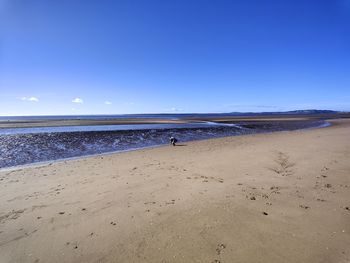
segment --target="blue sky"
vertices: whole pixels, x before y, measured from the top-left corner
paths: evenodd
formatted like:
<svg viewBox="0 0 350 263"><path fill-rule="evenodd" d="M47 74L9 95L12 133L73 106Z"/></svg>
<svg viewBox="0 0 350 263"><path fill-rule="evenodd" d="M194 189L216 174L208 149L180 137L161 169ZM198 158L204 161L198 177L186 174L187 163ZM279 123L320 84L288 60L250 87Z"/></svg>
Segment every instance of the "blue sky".
<svg viewBox="0 0 350 263"><path fill-rule="evenodd" d="M249 0L245 1L223 0L184 0L94 1L0 0L0 115L105 114L176 112L272 111L315 108L322 109L350 110L350 0L277 0L273 1Z"/></svg>

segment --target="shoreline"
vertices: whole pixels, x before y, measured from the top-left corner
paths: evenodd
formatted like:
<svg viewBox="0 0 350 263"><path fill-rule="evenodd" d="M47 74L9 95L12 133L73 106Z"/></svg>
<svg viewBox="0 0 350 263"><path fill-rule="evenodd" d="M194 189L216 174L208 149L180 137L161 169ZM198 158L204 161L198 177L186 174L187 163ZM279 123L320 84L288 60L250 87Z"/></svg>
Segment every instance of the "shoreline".
<svg viewBox="0 0 350 263"><path fill-rule="evenodd" d="M219 116L210 114L198 115L185 114L184 116L179 116L172 118L166 116L152 117L131 117L125 118L89 119L82 118L80 119L72 118L74 119L58 119L54 118L50 119L50 116L42 117L38 119L28 119L0 120L0 129L5 128L31 128L69 126L94 126L103 125L107 126L112 125L163 124L175 124L198 123L206 122L210 121L222 123L247 122L281 121L313 121L329 119L350 118L350 113L333 113L331 114L295 114L285 115L281 114L275 115L261 115L241 116L223 115Z"/></svg>
<svg viewBox="0 0 350 263"><path fill-rule="evenodd" d="M131 152L141 150L156 148L165 147L169 144L158 144L160 145L155 145L129 149L125 150L120 150L108 152L92 154L65 158L45 161L31 163L1 168L0 167L0 171L14 171L19 169L23 169L33 167L38 167L50 165L57 163L66 162L72 160L77 160L85 158L89 158L119 154L127 152ZM240 134L220 137L216 137L212 138L187 141L182 143L189 143L197 141L204 141L230 137L245 136L249 136L257 134L267 134L272 133L287 132L300 131L312 129L320 129L329 127L333 125L330 120L324 120L324 123L318 126L314 127L302 128L294 130L274 131L268 131L259 133L245 134ZM334 120L339 120L338 118Z"/></svg>

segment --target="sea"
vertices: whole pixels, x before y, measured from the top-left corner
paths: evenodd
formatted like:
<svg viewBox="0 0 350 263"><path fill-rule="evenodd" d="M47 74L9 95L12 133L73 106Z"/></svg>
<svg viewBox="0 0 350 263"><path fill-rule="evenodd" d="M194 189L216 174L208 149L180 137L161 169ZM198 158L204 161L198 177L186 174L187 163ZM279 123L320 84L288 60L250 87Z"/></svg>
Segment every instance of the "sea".
<svg viewBox="0 0 350 263"><path fill-rule="evenodd" d="M236 122L229 123L203 122L170 123L152 124L104 125L47 127L17 128L0 128L0 169L30 164L108 153L126 151L169 144L169 138L173 136L178 139L178 144L185 145L188 141L202 140L230 136L235 136L268 132L284 131L322 127L329 125L325 120L309 120L307 121L282 121ZM174 120L204 118L223 117L219 114L197 114L141 114L139 115L121 115L47 116L4 117L0 117L0 121L58 120L101 120L131 118L156 118Z"/></svg>

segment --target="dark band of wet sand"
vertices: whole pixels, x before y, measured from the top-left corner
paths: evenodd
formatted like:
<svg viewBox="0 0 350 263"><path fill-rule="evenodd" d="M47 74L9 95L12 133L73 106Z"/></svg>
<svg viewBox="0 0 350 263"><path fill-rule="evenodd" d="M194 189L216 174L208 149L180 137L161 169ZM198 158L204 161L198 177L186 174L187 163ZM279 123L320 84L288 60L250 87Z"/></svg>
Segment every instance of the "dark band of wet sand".
<svg viewBox="0 0 350 263"><path fill-rule="evenodd" d="M241 115L233 116L228 115L205 117L200 114L197 116L180 116L177 118L147 118L143 117L135 118L106 118L94 119L93 117L84 119L73 119L75 118L68 119L52 118L43 116L31 119L32 118L28 118L9 120L0 120L0 128L23 128L46 127L78 126L110 125L121 125L144 124L174 124L194 122L204 122L211 121L221 123L253 122L295 121L306 121L330 119L341 118L350 118L350 113L335 113L333 114L313 114L309 115L305 114L295 114L285 115L281 114L273 115L265 115L239 116Z"/></svg>
<svg viewBox="0 0 350 263"><path fill-rule="evenodd" d="M179 147L167 146L124 153L73 160L0 172L0 262L270 262L350 262L350 120L332 120L333 126L327 128L230 137L186 143Z"/></svg>

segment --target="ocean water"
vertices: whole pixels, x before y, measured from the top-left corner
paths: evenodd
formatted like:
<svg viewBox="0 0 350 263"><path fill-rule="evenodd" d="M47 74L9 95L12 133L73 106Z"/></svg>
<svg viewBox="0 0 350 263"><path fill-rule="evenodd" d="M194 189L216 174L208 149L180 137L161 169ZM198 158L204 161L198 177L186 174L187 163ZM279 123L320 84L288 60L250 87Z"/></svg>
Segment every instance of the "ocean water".
<svg viewBox="0 0 350 263"><path fill-rule="evenodd" d="M121 119L125 119L129 118L138 119L175 119L194 118L199 117L203 118L218 117L222 117L235 116L238 114L230 113L215 113L205 114L201 113L195 114L188 113L176 114L167 114L161 113L163 114L130 114L108 115L67 115L45 116L0 116L0 121L17 121L40 120L100 120Z"/></svg>
<svg viewBox="0 0 350 263"><path fill-rule="evenodd" d="M323 121L295 121L279 122L275 121L273 122L245 122L221 124L212 122L202 123L170 124L151 124L117 125L81 126L59 127L27 128L0 129L0 168L2 168L47 161L104 153L122 151L147 147L169 144L169 137L173 136L177 138L181 145L189 141L221 137L256 133L302 129L316 127L320 127L327 124Z"/></svg>

